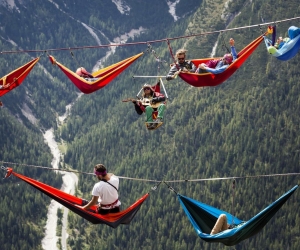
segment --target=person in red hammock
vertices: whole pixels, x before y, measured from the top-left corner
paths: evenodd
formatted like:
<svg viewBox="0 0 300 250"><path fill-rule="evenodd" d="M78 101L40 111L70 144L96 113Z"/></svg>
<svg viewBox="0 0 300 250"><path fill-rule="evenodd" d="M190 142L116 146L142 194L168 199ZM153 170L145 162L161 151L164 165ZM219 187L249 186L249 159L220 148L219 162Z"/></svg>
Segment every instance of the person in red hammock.
<svg viewBox="0 0 300 250"><path fill-rule="evenodd" d="M107 173L106 167L102 164L97 164L94 168L94 173L99 181L94 186L92 193L93 197L87 204L83 206L83 209L87 210L94 205L98 204L97 212L102 215L110 213L115 213L120 212L120 207L121 203L119 199L118 193L119 183L119 178L112 173Z"/></svg>
<svg viewBox="0 0 300 250"><path fill-rule="evenodd" d="M5 80L3 80L2 83L2 85L0 85L0 90L3 89L7 88L11 85L9 84L5 84ZM3 105L3 104L0 100L0 107L4 106Z"/></svg>
<svg viewBox="0 0 300 250"><path fill-rule="evenodd" d="M237 53L234 44L235 43L233 39L231 37L229 42L231 47L231 54L225 54L222 59L211 60L206 63L203 63L198 66L198 68L195 73L208 73L219 74L225 71L233 61L237 59Z"/></svg>
<svg viewBox="0 0 300 250"><path fill-rule="evenodd" d="M187 50L183 49L178 49L175 56L177 58L177 62L174 64L170 64L171 68L166 78L167 81L175 79L179 73L180 74L182 72L189 72L194 73L196 70L197 69L193 62L191 61L186 60L186 56Z"/></svg>
<svg viewBox="0 0 300 250"><path fill-rule="evenodd" d="M80 77L87 78L94 78L94 76L85 69L86 68L81 67L76 70L76 74L80 76Z"/></svg>
<svg viewBox="0 0 300 250"><path fill-rule="evenodd" d="M8 88L11 84L10 83L6 84L5 83L4 79L1 86L0 84L0 90L3 89L4 89Z"/></svg>

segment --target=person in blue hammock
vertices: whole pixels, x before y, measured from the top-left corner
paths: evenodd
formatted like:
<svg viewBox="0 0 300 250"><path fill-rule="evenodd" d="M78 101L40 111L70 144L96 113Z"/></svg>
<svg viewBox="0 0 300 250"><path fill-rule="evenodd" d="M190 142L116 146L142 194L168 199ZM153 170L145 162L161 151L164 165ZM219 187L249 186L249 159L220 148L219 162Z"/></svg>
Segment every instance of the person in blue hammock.
<svg viewBox="0 0 300 250"><path fill-rule="evenodd" d="M215 224L210 234L211 235L213 235L219 233L228 229L233 229L233 228L241 226L241 225L245 223L243 223L236 225L231 225L227 223L227 216L225 214L221 214L218 218L218 219Z"/></svg>
<svg viewBox="0 0 300 250"><path fill-rule="evenodd" d="M230 225L227 222L227 216L225 214L221 214L218 218L218 219L213 228L210 234L213 235L219 233L228 229L230 229Z"/></svg>
<svg viewBox="0 0 300 250"><path fill-rule="evenodd" d="M215 60L211 60L206 63L203 63L199 65L197 71L196 69L196 73L208 73L219 74L223 72L228 68L231 63L237 59L237 53L234 44L235 42L231 37L229 42L231 47L231 54L226 54L220 59Z"/></svg>
<svg viewBox="0 0 300 250"><path fill-rule="evenodd" d="M290 41L290 38L288 37L285 38L279 37L276 42L274 46L277 50L281 48L284 44Z"/></svg>
<svg viewBox="0 0 300 250"><path fill-rule="evenodd" d="M290 42L298 36L300 35L300 28L299 28L295 26L291 26L288 30L288 37L282 38L284 37L279 37L274 44L275 37L272 39L274 39L273 42L274 46L273 47L271 41L268 41L267 44L268 45L267 48L269 53L271 54L275 54L279 50L285 46L283 45L289 44L289 42ZM276 28L277 27L269 27L269 29L271 29L269 33L271 33L271 35L274 31L272 30ZM275 35L276 37L276 32ZM292 44L291 46L293 46Z"/></svg>

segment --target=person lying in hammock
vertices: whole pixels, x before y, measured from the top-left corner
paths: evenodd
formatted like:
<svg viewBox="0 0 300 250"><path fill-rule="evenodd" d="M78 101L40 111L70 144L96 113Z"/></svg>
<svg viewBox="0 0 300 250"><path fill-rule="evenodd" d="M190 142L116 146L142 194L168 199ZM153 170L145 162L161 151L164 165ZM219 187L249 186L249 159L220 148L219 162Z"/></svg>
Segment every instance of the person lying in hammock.
<svg viewBox="0 0 300 250"><path fill-rule="evenodd" d="M273 47L271 43L268 43L268 52L271 54L273 54L277 52L277 50L280 50L284 45L288 43L293 39L300 35L300 28L299 28L295 26L290 26L288 30L288 37L282 38L284 37L279 37ZM275 41L275 38L274 39Z"/></svg>
<svg viewBox="0 0 300 250"><path fill-rule="evenodd" d="M0 90L3 89L5 89L9 87L10 85L10 83L5 84L5 80L3 80L2 83L2 85L0 85ZM0 107L4 106L3 105L3 102L0 101Z"/></svg>
<svg viewBox="0 0 300 250"><path fill-rule="evenodd" d="M276 49L280 49L283 45L289 41L290 41L290 38L288 37L285 38L279 37L276 42L274 46Z"/></svg>
<svg viewBox="0 0 300 250"><path fill-rule="evenodd" d="M233 39L231 37L229 42L231 47L231 54L225 54L223 57L223 58L215 60L211 60L206 63L203 63L198 66L198 68L195 73L208 73L219 74L225 71L233 61L237 59L237 53L234 44L235 43Z"/></svg>
<svg viewBox="0 0 300 250"><path fill-rule="evenodd" d="M100 78L94 78L94 76L90 73L83 67L81 67L76 70L76 74L88 81L95 81L99 79Z"/></svg>
<svg viewBox="0 0 300 250"><path fill-rule="evenodd" d="M9 84L2 84L4 85L0 85L0 90L3 89L7 88L11 85ZM3 104L0 100L0 108L1 106L2 108Z"/></svg>
<svg viewBox="0 0 300 250"><path fill-rule="evenodd" d="M218 219L215 224L210 234L211 235L213 235L219 233L228 229L232 229L239 226L240 225L244 224L242 223L238 225L231 225L227 223L227 216L225 214L221 214L218 218Z"/></svg>

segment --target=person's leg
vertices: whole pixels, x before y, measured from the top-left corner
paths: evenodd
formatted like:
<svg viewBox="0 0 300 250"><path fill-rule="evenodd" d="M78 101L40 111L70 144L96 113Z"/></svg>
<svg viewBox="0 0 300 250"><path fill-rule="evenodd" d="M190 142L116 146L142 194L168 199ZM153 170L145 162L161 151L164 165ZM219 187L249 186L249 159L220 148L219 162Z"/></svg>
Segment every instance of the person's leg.
<svg viewBox="0 0 300 250"><path fill-rule="evenodd" d="M145 108L146 112L146 122L153 122L152 113L154 111L152 107L150 106L148 106Z"/></svg>
<svg viewBox="0 0 300 250"><path fill-rule="evenodd" d="M215 224L215 225L210 234L213 235L221 232L227 229L228 229L227 218L225 214L221 214L218 219L216 223Z"/></svg>
<svg viewBox="0 0 300 250"><path fill-rule="evenodd" d="M166 105L163 104L159 105L158 110L158 117L156 117L162 120L164 116L164 112L166 107L164 106Z"/></svg>
<svg viewBox="0 0 300 250"><path fill-rule="evenodd" d="M207 65L203 63L197 66L199 67L197 68L195 73L201 74L202 73L208 73L206 69L202 69L201 67L202 65L206 66Z"/></svg>
<svg viewBox="0 0 300 250"><path fill-rule="evenodd" d="M198 74L204 73L208 73L208 71L204 69L198 68L197 71Z"/></svg>

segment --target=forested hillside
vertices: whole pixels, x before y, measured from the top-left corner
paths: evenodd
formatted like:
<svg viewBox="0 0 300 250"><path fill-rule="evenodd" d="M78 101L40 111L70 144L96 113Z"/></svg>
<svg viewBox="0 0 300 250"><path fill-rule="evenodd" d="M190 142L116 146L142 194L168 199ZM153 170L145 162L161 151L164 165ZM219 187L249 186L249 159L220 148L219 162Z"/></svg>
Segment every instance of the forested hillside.
<svg viewBox="0 0 300 250"><path fill-rule="evenodd" d="M103 163L116 175L155 180L178 180L233 176L247 176L299 172L300 145L299 126L300 87L299 82L299 55L287 62L278 61L267 53L265 46L261 44L242 67L226 82L214 88L194 88L178 78L174 81L164 82L169 96L164 125L155 131L146 131L144 123L145 117L137 115L132 104L120 102L123 98L134 97L145 82L155 84L155 79L133 78L132 75L166 75L172 61L167 43L152 43L152 49L164 62L159 65L152 54L146 52L147 45L120 46L104 64L111 64L143 51L145 55L107 86L92 94L82 96L74 105L65 126L57 127L56 116L65 112L65 106L76 99L78 91L57 68L52 66L44 53L3 54L0 58L1 76L21 65L33 57L42 55L39 64L20 87L1 98L5 106L0 112L2 137L1 142L0 160L47 166L51 165L51 157L39 131L53 127L58 141L63 140L67 145L64 161L78 171L91 172L95 163ZM147 1L127 0L123 15L111 1L90 1L84 2L52 1L16 1L16 8L11 9L4 4L0 5L0 51L60 48L93 45L98 44L81 22L92 27L104 45L120 35L142 26L146 31L127 42L150 41L160 39L274 21L300 16L299 1L262 0L208 1L180 1L176 8L177 22L168 12L166 1ZM123 210L148 191L150 196L130 225L113 229L103 225L92 225L72 212L69 216L69 249L296 249L300 249L299 228L299 189L259 234L233 247L207 243L198 238L174 194L162 183L156 192L151 190L154 183L121 179L120 194ZM300 181L298 176L238 179L233 191L231 181L184 182L171 184L174 189L181 194L235 214L239 218L248 220ZM1 182L2 207L0 243L8 249L34 249L41 248L42 231L49 199L24 184L11 180ZM230 37L234 38L237 51L241 49L264 32L267 26L261 26L262 30L257 27L204 36L199 36L171 41L170 45L174 53L180 47L188 48L188 58L209 57L217 40L216 56L220 56L226 52L222 44L223 39L227 43ZM90 70L108 49L73 50L75 61L67 50L50 52L59 61L74 70L80 63ZM59 177L52 173L18 166L18 171L55 186L59 186ZM95 178L81 174L79 178L78 193L89 199ZM297 21L277 23L278 35L286 36L290 25L300 26ZM32 124L23 116L24 103L29 107L37 119L37 124Z"/></svg>
<svg viewBox="0 0 300 250"><path fill-rule="evenodd" d="M2 249L40 249L40 240L43 236L43 231L41 230L45 224L47 212L46 208L49 204L50 200L31 188L26 184L16 180L15 178L10 178L1 181L0 193L2 198L0 202L1 206L0 239ZM1 121L1 158L8 162L17 162L21 163L25 161L28 164L35 164L45 166L50 166L51 160L51 156L41 136L37 136L37 131L31 126L28 128L9 113L7 109L2 109L0 113ZM52 172L46 173L38 169L25 168L23 173L30 176L35 176L41 181L46 181L50 179L52 184L58 188L60 184L60 178ZM3 178L6 172L1 171ZM14 168L16 166L8 165Z"/></svg>

